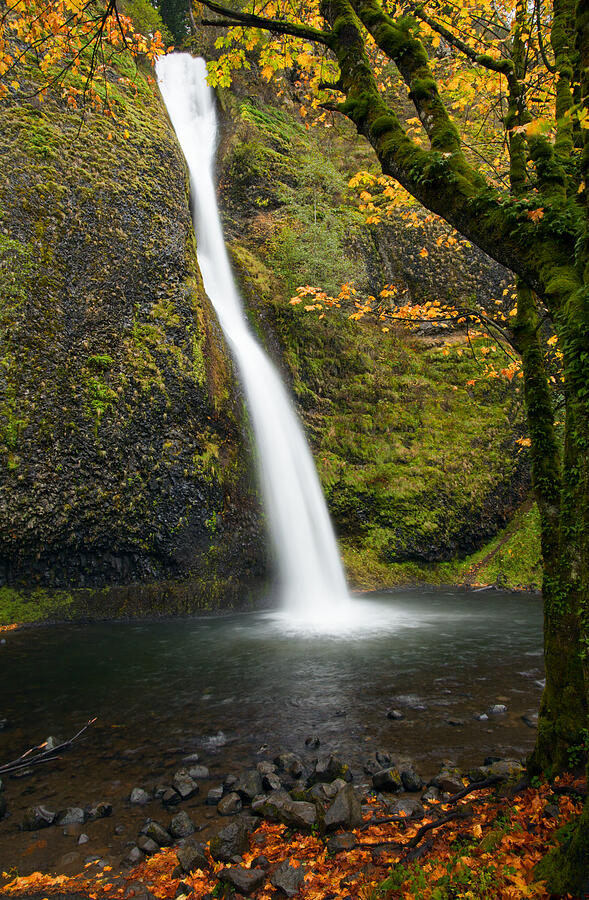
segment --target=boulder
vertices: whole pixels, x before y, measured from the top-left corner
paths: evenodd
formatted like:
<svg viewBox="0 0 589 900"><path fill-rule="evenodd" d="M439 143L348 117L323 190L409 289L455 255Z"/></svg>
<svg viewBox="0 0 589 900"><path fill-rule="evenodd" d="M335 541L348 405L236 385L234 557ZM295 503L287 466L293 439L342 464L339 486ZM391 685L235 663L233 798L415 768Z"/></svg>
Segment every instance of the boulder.
<svg viewBox="0 0 589 900"><path fill-rule="evenodd" d="M262 786L264 790L269 791L282 790L282 783L279 777L276 773L269 773L262 776Z"/></svg>
<svg viewBox="0 0 589 900"><path fill-rule="evenodd" d="M268 796L256 801L252 804L252 811L268 819L281 822L291 828L309 830L317 823L317 813L315 805L309 802L293 800L285 790L271 792Z"/></svg>
<svg viewBox="0 0 589 900"><path fill-rule="evenodd" d="M140 835L137 841L137 845L141 851L147 855L152 855L158 852L159 848L158 844L151 838L146 835Z"/></svg>
<svg viewBox="0 0 589 900"><path fill-rule="evenodd" d="M288 897L293 897L298 894L304 880L306 869L292 858L288 858L278 865L270 877L271 884Z"/></svg>
<svg viewBox="0 0 589 900"><path fill-rule="evenodd" d="M197 794L199 790L199 786L190 775L187 770L182 769L176 772L173 778L172 786L178 793L183 801Z"/></svg>
<svg viewBox="0 0 589 900"><path fill-rule="evenodd" d="M329 754L318 758L312 773L307 782L310 785L320 782L329 783L338 778L342 778L346 781L352 781L352 776L348 765L340 760L337 756Z"/></svg>
<svg viewBox="0 0 589 900"><path fill-rule="evenodd" d="M372 777L372 782L374 789L378 791L395 792L403 789L403 783L399 772L395 767L390 767L376 772Z"/></svg>
<svg viewBox="0 0 589 900"><path fill-rule="evenodd" d="M30 807L26 810L22 824L22 830L28 831L32 831L48 827L54 824L58 814L41 805Z"/></svg>
<svg viewBox="0 0 589 900"><path fill-rule="evenodd" d="M351 784L348 784L339 791L331 805L326 812L324 822L326 830L334 830L339 827L352 828L358 827L362 822L362 809L361 804Z"/></svg>
<svg viewBox="0 0 589 900"><path fill-rule="evenodd" d="M150 838L160 847L169 846L173 844L173 840L170 834L161 824L154 820L148 820L141 830L141 834L145 835Z"/></svg>
<svg viewBox="0 0 589 900"><path fill-rule="evenodd" d="M212 838L209 845L212 858L218 862L231 862L235 856L241 856L248 848L250 827L246 822L236 821L231 823L219 831L217 835Z"/></svg>
<svg viewBox="0 0 589 900"><path fill-rule="evenodd" d="M184 872L188 874L196 869L205 870L208 866L208 862L203 844L188 840L178 849L177 854L178 863Z"/></svg>
<svg viewBox="0 0 589 900"><path fill-rule="evenodd" d="M297 779L301 777L304 770L304 766L302 760L295 754L291 752L283 752L276 757L274 761L279 771L284 772L291 777Z"/></svg>
<svg viewBox="0 0 589 900"><path fill-rule="evenodd" d="M267 761L261 761L257 763L256 769L263 779L263 776L276 773L276 765Z"/></svg>
<svg viewBox="0 0 589 900"><path fill-rule="evenodd" d="M412 766L402 769L401 778L404 789L409 792L415 792L420 791L423 786L423 782L421 778Z"/></svg>
<svg viewBox="0 0 589 900"><path fill-rule="evenodd" d="M513 780L521 778L524 772L524 767L519 761L511 759L498 760L488 765L484 765L476 768L469 772L469 778L471 782L483 781L490 777L495 777L503 781Z"/></svg>
<svg viewBox="0 0 589 900"><path fill-rule="evenodd" d="M185 811L181 811L172 818L169 828L170 834L177 839L187 837L195 832L195 826Z"/></svg>
<svg viewBox="0 0 589 900"><path fill-rule="evenodd" d="M243 806L241 797L236 792L232 792L221 798L221 799L217 804L217 810L220 815L227 816L235 815L241 811Z"/></svg>
<svg viewBox="0 0 589 900"><path fill-rule="evenodd" d="M180 803L182 799L181 795L175 789L171 787L166 787L161 796L161 801L164 806L171 806L176 805Z"/></svg>
<svg viewBox="0 0 589 900"><path fill-rule="evenodd" d="M221 870L218 875L219 880L230 884L240 893L247 896L260 887L266 879L266 872L262 869L248 869L242 866L233 866L229 868Z"/></svg>
<svg viewBox="0 0 589 900"><path fill-rule="evenodd" d="M262 783L262 778L257 769L253 769L247 771L240 776L233 789L243 800L251 802L257 796L262 793L263 788Z"/></svg>
<svg viewBox="0 0 589 900"><path fill-rule="evenodd" d="M143 805L150 801L151 797L144 789L139 787L135 787L131 792L129 799L130 803L136 805Z"/></svg>
<svg viewBox="0 0 589 900"><path fill-rule="evenodd" d="M463 790L464 786L462 773L460 769L454 767L442 769L430 782L441 791L445 793L453 794Z"/></svg>

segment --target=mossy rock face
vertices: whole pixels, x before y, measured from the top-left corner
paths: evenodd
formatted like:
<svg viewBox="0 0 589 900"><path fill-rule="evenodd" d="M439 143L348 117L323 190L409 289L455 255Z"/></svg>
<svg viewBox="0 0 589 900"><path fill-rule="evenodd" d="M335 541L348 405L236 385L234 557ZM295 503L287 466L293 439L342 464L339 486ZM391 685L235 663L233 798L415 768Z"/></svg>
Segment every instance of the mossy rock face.
<svg viewBox="0 0 589 900"><path fill-rule="evenodd" d="M43 102L14 100L3 105L0 143L0 584L25 590L97 588L171 579L192 579L206 594L208 603L222 603L225 586L262 576L265 567L258 501L251 474L240 399L225 346L202 287L189 212L184 163L164 109L146 75L108 70L110 97L117 107L118 121L89 110L80 129L80 114L53 96Z"/></svg>
<svg viewBox="0 0 589 900"><path fill-rule="evenodd" d="M404 227L403 240L394 250L390 230L362 228L347 192L348 178L363 163L345 135L306 129L289 110L243 99L229 104L221 162L222 204L234 262L246 296L251 321L290 382L315 455L315 459L352 583L359 587L375 588L414 581L463 581L468 569L468 558L503 529L530 489L529 464L518 442L525 430L521 382L484 378L464 332L409 333L402 328L382 330L382 323L351 322L343 309L309 312L288 302L299 285L311 284L332 294L350 280L363 292L375 294L391 280L417 299L452 299L463 280L469 294L484 294L481 279L492 282L485 299L494 305L493 292L505 290L509 274L481 254L440 249L433 263L434 239L426 270L418 266L423 237ZM480 349L491 342L480 336L473 343ZM501 351L483 349L500 363ZM434 266L440 273L434 295ZM444 278L446 269L454 274L450 283ZM449 569L457 559L465 564Z"/></svg>

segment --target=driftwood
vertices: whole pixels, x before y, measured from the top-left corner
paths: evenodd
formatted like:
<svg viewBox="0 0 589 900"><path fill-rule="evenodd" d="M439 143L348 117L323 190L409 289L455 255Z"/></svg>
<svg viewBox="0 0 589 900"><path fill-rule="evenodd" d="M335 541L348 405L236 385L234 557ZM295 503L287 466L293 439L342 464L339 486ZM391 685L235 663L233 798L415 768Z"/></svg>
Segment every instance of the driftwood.
<svg viewBox="0 0 589 900"><path fill-rule="evenodd" d="M0 775L6 774L55 760L61 757L57 756L63 750L68 749L75 741L79 739L84 732L97 721L97 716L90 720L71 738L50 749L46 749L47 745L46 741L39 745L31 748L24 753L17 759L0 766Z"/></svg>

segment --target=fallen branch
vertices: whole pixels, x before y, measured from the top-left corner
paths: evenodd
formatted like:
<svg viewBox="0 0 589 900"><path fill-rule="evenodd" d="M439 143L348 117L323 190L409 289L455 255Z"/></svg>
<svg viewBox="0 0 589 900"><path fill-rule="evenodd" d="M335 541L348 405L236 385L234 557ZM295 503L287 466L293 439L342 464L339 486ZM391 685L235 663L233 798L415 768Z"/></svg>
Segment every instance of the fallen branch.
<svg viewBox="0 0 589 900"><path fill-rule="evenodd" d="M473 815L473 809L469 806L465 806L459 808L445 816L431 823L427 823L420 828L415 835L404 847L408 850L415 848L420 842L423 836L432 830L442 826L455 819L468 818Z"/></svg>
<svg viewBox="0 0 589 900"><path fill-rule="evenodd" d="M587 798L587 790L582 788L577 788L573 786L563 786L550 784L551 789L554 794L561 795L568 795L579 799L579 800Z"/></svg>
<svg viewBox="0 0 589 900"><path fill-rule="evenodd" d="M454 804L468 795L476 791L490 787L504 780L503 776L493 775L482 781L478 782L474 782L451 796L449 800L439 803L430 805L424 813L414 814L407 816L393 815L386 817L373 818L363 824L358 830L364 831L373 826L391 823L409 823L420 820L425 815L430 816L443 807Z"/></svg>
<svg viewBox="0 0 589 900"><path fill-rule="evenodd" d="M27 768L47 762L55 760L58 753L68 748L92 725L97 721L97 716L90 720L71 738L50 749L43 749L47 747L46 741L39 745L31 748L24 753L17 759L0 766L0 774L6 774Z"/></svg>

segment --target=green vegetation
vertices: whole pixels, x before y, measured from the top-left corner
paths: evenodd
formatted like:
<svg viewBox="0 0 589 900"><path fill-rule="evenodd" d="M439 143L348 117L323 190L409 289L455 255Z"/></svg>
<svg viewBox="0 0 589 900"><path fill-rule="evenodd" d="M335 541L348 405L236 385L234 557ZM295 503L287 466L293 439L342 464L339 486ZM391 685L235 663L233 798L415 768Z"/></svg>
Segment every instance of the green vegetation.
<svg viewBox="0 0 589 900"><path fill-rule="evenodd" d="M73 601L73 597L71 593L64 591L49 591L42 589L38 589L28 592L23 592L2 586L0 590L0 626L16 623L28 624L55 619L61 620L68 619Z"/></svg>
<svg viewBox="0 0 589 900"><path fill-rule="evenodd" d="M353 584L369 589L409 582L463 582L472 566L484 562L476 579L512 585L539 585L537 517L521 517L522 535L494 538L527 494L527 458L516 441L525 433L522 382L484 378L482 359L490 354L497 369L507 363L500 350L488 350L489 340L444 332L427 336L392 328L384 334L378 322L351 323L345 310L329 310L323 316L288 304L298 285L312 284L336 294L343 281L352 281L362 290L376 293L387 278L378 266L374 231L359 228L347 193L347 174L340 161L347 154L327 149L322 141L282 111L248 102L240 106L241 121L223 162L224 203L233 256L248 298L253 324L272 351L278 341L313 448L318 469ZM315 172L316 186L308 177Z"/></svg>

